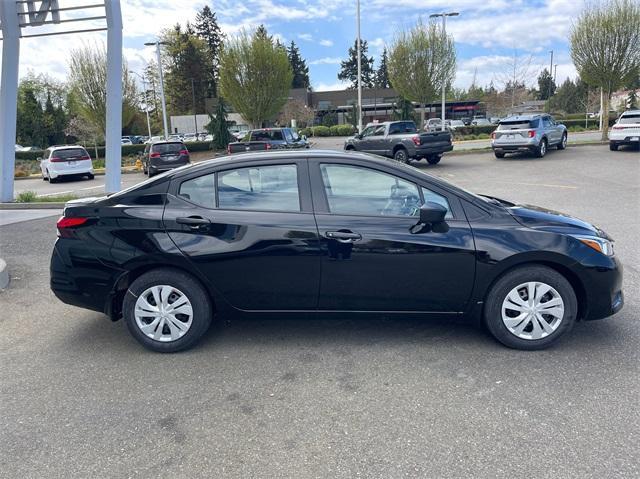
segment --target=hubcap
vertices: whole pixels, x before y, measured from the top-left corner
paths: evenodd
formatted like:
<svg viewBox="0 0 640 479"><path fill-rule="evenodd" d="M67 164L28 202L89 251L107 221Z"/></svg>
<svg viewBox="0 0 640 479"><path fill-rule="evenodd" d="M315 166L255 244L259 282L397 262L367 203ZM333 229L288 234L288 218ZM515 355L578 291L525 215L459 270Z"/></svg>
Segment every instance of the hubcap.
<svg viewBox="0 0 640 479"><path fill-rule="evenodd" d="M397 161L405 161L406 159L406 157L404 151L400 151L396 153L396 157Z"/></svg>
<svg viewBox="0 0 640 479"><path fill-rule="evenodd" d="M541 144L540 149L542 155L544 155L546 152L546 143L544 140Z"/></svg>
<svg viewBox="0 0 640 479"><path fill-rule="evenodd" d="M193 316L192 306L186 295L174 287L167 285L158 285L147 289L137 298L134 314L136 325L147 337L160 342L174 342L184 336L191 327Z"/></svg>
<svg viewBox="0 0 640 479"><path fill-rule="evenodd" d="M559 293L550 285L540 282L527 282L517 286L510 291L504 300L502 306L502 320L507 329L513 334L519 338L527 340L537 340L549 336L558 328L563 319L565 310L563 300Z"/></svg>
<svg viewBox="0 0 640 479"><path fill-rule="evenodd" d="M563 136L562 143L563 147L566 146L567 142L567 136L565 136L567 135Z"/></svg>

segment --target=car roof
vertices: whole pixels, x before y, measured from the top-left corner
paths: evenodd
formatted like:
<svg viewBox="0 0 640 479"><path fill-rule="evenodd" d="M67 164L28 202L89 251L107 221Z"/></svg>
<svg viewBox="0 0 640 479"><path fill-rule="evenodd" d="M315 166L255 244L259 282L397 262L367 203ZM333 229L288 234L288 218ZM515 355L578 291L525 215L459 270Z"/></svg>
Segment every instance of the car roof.
<svg viewBox="0 0 640 479"><path fill-rule="evenodd" d="M183 143L182 140L178 139L172 140L169 139L167 140L153 141L153 142L149 144L153 145L164 144L168 144Z"/></svg>
<svg viewBox="0 0 640 479"><path fill-rule="evenodd" d="M51 145L48 149L54 150L69 149L78 148L82 148L84 149L85 147L81 145L53 145L52 147Z"/></svg>
<svg viewBox="0 0 640 479"><path fill-rule="evenodd" d="M632 110L627 110L622 113L621 116L628 115L626 114L632 115L636 115L640 114L640 109L630 109Z"/></svg>
<svg viewBox="0 0 640 479"><path fill-rule="evenodd" d="M535 114L521 115L516 115L507 117L500 120L500 123L508 121L530 121L530 120L544 116L548 116L548 115L540 113Z"/></svg>

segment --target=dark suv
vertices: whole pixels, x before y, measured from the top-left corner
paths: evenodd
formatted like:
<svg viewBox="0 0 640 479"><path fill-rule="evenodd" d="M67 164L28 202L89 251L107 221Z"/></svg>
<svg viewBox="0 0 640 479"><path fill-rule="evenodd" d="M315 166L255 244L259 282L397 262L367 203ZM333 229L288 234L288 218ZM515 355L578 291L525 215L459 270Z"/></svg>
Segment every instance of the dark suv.
<svg viewBox="0 0 640 479"><path fill-rule="evenodd" d="M190 158L189 153L184 143L179 141L161 141L152 143L146 146L143 156L143 169L144 173L151 177L160 172L170 170L190 163Z"/></svg>

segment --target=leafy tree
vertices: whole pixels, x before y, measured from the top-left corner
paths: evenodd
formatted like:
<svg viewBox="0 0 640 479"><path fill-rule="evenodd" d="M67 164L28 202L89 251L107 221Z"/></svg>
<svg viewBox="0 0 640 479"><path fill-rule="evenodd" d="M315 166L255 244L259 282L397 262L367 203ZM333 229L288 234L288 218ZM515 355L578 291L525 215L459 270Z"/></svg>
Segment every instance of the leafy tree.
<svg viewBox="0 0 640 479"><path fill-rule="evenodd" d="M412 30L400 32L394 40L389 53L388 71L391 84L402 97L411 101L418 102L423 106L435 97L437 92L444 86L450 85L454 79L456 67L456 54L453 38L448 35L446 37L434 21L426 25L419 19L417 23ZM425 112L423 107L421 112L420 125L424 124Z"/></svg>
<svg viewBox="0 0 640 479"><path fill-rule="evenodd" d="M213 135L213 140L212 144L215 149L225 149L232 140L231 134L229 132L229 123L227 120L226 106L222 96L218 96L217 106L214 115L210 114L209 113L210 121L205 127L209 133Z"/></svg>
<svg viewBox="0 0 640 479"><path fill-rule="evenodd" d="M396 100L393 105L393 118L396 120L415 120L415 116L414 107L412 102L400 96Z"/></svg>
<svg viewBox="0 0 640 479"><path fill-rule="evenodd" d="M17 141L22 144L44 147L46 142L43 111L41 103L36 97L36 93L32 85L27 84L25 85L20 85L18 93L18 111L16 127L17 137Z"/></svg>
<svg viewBox="0 0 640 479"><path fill-rule="evenodd" d="M66 126L66 121L65 114L61 106L55 107L50 95L48 93L43 116L43 124L44 128L43 135L46 140L46 146L58 144L63 144L65 140L64 130Z"/></svg>
<svg viewBox="0 0 640 479"><path fill-rule="evenodd" d="M308 88L310 85L309 70L305 60L301 56L298 48L294 42L292 41L287 51L289 61L293 74L292 88Z"/></svg>
<svg viewBox="0 0 640 479"><path fill-rule="evenodd" d="M388 56L386 47L385 46L380 60L380 64L376 72L375 85L378 88L390 88L390 83L388 73Z"/></svg>
<svg viewBox="0 0 640 479"><path fill-rule="evenodd" d="M204 110L204 99L207 95L211 72L208 68L207 44L196 35L191 25L187 24L184 30L178 24L172 29L164 31L161 39L168 44L164 46L164 54L163 63L167 109L173 114L193 114ZM193 103L192 88L195 92L195 112Z"/></svg>
<svg viewBox="0 0 640 479"><path fill-rule="evenodd" d="M556 85L551 74L545 67L538 77L538 91L537 98L540 100L546 100L553 96L556 90Z"/></svg>
<svg viewBox="0 0 640 479"><path fill-rule="evenodd" d="M306 105L303 101L296 99L290 99L285 104L282 109L278 118L280 124L285 125L291 125L292 120L296 120L298 128L312 126L315 115L314 111Z"/></svg>
<svg viewBox="0 0 640 479"><path fill-rule="evenodd" d="M356 128L358 127L358 111L356 103L352 103L350 109L347 113L347 115L346 122L350 124Z"/></svg>
<svg viewBox="0 0 640 479"><path fill-rule="evenodd" d="M602 107L602 141L608 140L609 100L611 93L630 80L640 67L640 4L631 0L602 0L601 2L592 4L582 12L572 28L570 36L571 56L581 78L590 85L602 89L604 100Z"/></svg>
<svg viewBox="0 0 640 479"><path fill-rule="evenodd" d="M278 113L287 100L292 81L293 75L286 52L275 45L272 38L265 34L258 31L250 34L243 30L239 35L228 41L222 51L220 62L220 92L242 116L255 127L261 126L263 122L272 118Z"/></svg>
<svg viewBox="0 0 640 479"><path fill-rule="evenodd" d="M322 125L325 126L330 127L338 124L338 117L337 113L333 112L327 112L322 118Z"/></svg>
<svg viewBox="0 0 640 479"><path fill-rule="evenodd" d="M219 56L224 40L224 36L218 24L215 12L212 11L209 6L205 5L196 15L194 27L198 37L206 43L206 55L205 59L206 65L206 72L207 94L210 97L215 97L219 73Z"/></svg>
<svg viewBox="0 0 640 479"><path fill-rule="evenodd" d="M338 79L343 81L347 80L351 82L349 89L356 89L358 86L357 51L357 38L354 42L354 46L349 48L348 53L348 59L341 62L341 69L338 75ZM361 40L361 80L363 88L373 88L375 81L375 72L373 66L374 61L373 57L367 57L368 49L368 44L366 40Z"/></svg>
<svg viewBox="0 0 640 479"><path fill-rule="evenodd" d="M93 47L86 44L71 51L69 62L69 82L74 92L75 110L80 117L91 124L95 129L104 135L106 130L106 89L107 65L106 50L104 44L97 45ZM122 87L123 99L122 122L125 127L133 120L137 107L137 93L134 81L130 78L126 61L123 58Z"/></svg>

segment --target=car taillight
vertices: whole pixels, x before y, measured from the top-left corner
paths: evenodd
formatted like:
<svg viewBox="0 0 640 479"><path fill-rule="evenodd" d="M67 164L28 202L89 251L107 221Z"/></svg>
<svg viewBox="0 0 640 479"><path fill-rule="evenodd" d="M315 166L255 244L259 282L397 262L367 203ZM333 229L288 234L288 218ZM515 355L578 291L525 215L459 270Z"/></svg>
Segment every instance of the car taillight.
<svg viewBox="0 0 640 479"><path fill-rule="evenodd" d="M496 138L496 134L497 133L493 132L491 134L491 139L495 139Z"/></svg>
<svg viewBox="0 0 640 479"><path fill-rule="evenodd" d="M180 155L184 155L188 156L189 154L188 150L184 149L182 151L181 149L179 153Z"/></svg>
<svg viewBox="0 0 640 479"><path fill-rule="evenodd" d="M64 238L74 238L73 229L79 226L86 224L89 220L89 218L83 217L67 217L63 216L58 219L56 226L58 231L58 236Z"/></svg>
<svg viewBox="0 0 640 479"><path fill-rule="evenodd" d="M270 143L266 143L266 150L270 150L272 147Z"/></svg>
<svg viewBox="0 0 640 479"><path fill-rule="evenodd" d="M535 131L533 130L529 130L528 133L528 137L530 138L534 138L535 136Z"/></svg>
<svg viewBox="0 0 640 479"><path fill-rule="evenodd" d="M67 160L57 157L51 157L49 161L52 162L63 162Z"/></svg>
<svg viewBox="0 0 640 479"><path fill-rule="evenodd" d="M150 155L150 158L159 158L161 156L160 153L156 152L152 152Z"/></svg>
<svg viewBox="0 0 640 479"><path fill-rule="evenodd" d="M412 137L412 139L415 145L418 146L420 145L420 137L417 135L416 135Z"/></svg>
<svg viewBox="0 0 640 479"><path fill-rule="evenodd" d="M623 129L625 128L623 126L615 125L611 128L614 130L618 130Z"/></svg>
<svg viewBox="0 0 640 479"><path fill-rule="evenodd" d="M89 155L85 155L81 157L81 160L91 160L91 157Z"/></svg>

